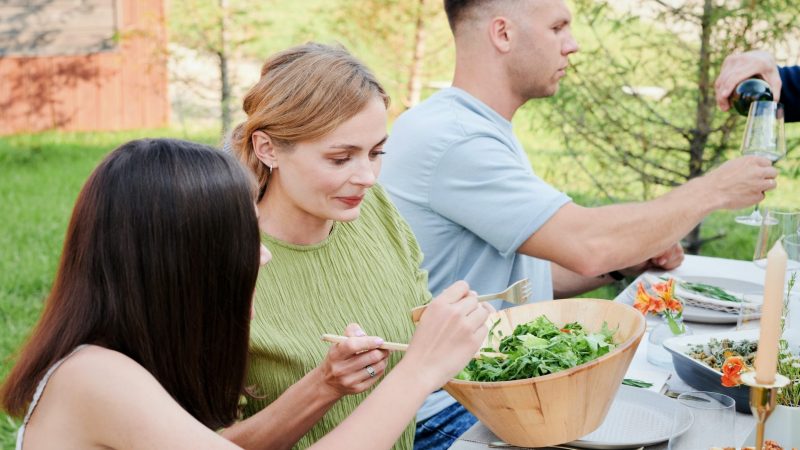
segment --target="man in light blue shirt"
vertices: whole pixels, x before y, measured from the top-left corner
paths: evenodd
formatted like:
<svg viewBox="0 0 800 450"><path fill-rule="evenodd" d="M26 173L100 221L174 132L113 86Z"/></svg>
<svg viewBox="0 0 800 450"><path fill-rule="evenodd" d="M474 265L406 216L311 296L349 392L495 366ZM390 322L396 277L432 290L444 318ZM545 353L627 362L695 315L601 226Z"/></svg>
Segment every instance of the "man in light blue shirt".
<svg viewBox="0 0 800 450"><path fill-rule="evenodd" d="M415 234L425 255L423 267L429 271L430 289L434 295L455 280L464 279L479 293L497 292L525 276L532 281L533 301L572 296L610 282L625 268L636 274L648 267L673 268L681 263L684 254L677 242L711 211L722 208L739 209L763 200L763 192L774 188L777 172L764 157L740 157L649 202L583 208L536 176L521 145L513 135L511 120L517 109L530 99L554 95L568 65L568 56L579 49L570 32L571 14L562 0L445 0L445 8L456 43L456 67L453 85L403 114L393 126L380 179ZM445 449L476 420L443 391L433 394L418 414L415 449Z"/></svg>

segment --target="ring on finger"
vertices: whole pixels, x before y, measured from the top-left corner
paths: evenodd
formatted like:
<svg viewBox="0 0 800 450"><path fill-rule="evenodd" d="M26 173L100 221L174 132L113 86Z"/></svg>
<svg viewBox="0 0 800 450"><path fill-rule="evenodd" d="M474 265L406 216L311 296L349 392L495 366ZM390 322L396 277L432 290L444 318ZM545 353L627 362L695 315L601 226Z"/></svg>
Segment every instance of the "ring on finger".
<svg viewBox="0 0 800 450"><path fill-rule="evenodd" d="M376 376L376 372L374 368L370 365L368 365L364 368L372 379L374 377Z"/></svg>

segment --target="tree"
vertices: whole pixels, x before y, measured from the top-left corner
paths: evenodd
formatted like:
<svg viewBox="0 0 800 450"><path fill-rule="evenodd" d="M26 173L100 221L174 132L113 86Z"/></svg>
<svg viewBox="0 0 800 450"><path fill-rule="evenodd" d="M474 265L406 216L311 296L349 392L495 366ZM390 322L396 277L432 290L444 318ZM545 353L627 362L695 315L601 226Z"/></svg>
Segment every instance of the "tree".
<svg viewBox="0 0 800 450"><path fill-rule="evenodd" d="M267 15L268 2L260 2L257 8L253 8L252 3L241 0L179 0L171 3L170 20L172 41L199 52L214 55L218 70L220 117L223 134L230 130L232 125L232 112L231 105L235 80L232 75L232 61L241 57L247 51L247 45L265 38L265 31L271 23ZM197 74L201 77L191 79L190 83L211 83L215 79L204 74Z"/></svg>
<svg viewBox="0 0 800 450"><path fill-rule="evenodd" d="M681 1L653 0L638 2L637 10L622 10L617 2L606 0L575 0L575 20L586 20L592 37L573 58L574 68L558 95L551 100L552 110L540 115L547 124L562 131L563 141L577 164L606 197L647 198L699 176L722 161L734 155L740 141L743 120L734 114L722 113L715 106L713 84L723 59L732 52L753 48L774 49L798 23L792 0L689 0ZM699 225L686 238L687 252L696 253L707 239L701 239Z"/></svg>
<svg viewBox="0 0 800 450"><path fill-rule="evenodd" d="M395 96L401 98L402 106L408 108L419 103L426 78L431 73L441 74L444 70L438 61L450 59L436 57L452 45L441 2L432 0L363 0L356 2L345 0L331 6L331 24L334 31L354 53L365 60L376 70L379 80L392 80L389 88ZM431 40L436 45L430 46ZM425 69L430 64L430 70Z"/></svg>

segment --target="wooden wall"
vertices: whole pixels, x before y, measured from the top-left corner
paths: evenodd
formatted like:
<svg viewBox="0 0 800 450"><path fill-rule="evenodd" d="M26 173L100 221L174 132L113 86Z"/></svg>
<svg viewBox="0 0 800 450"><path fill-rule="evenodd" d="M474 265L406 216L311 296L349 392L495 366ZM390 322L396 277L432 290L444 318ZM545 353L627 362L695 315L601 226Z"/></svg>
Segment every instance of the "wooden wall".
<svg viewBox="0 0 800 450"><path fill-rule="evenodd" d="M164 126L169 121L169 101L167 89L166 38L164 0L5 0L0 3L0 134L49 130L114 130ZM1 37L15 35L13 40Z"/></svg>

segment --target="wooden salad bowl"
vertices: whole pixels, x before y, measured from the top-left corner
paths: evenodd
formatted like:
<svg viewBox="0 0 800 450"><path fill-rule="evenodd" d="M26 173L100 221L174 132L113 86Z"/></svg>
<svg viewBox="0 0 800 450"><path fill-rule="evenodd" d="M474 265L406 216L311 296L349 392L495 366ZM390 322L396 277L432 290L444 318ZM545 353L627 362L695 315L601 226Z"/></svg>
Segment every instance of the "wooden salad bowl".
<svg viewBox="0 0 800 450"><path fill-rule="evenodd" d="M558 326L571 322L579 322L587 332L599 331L605 321L610 329L618 329L614 335L615 349L597 359L564 371L528 379L497 382L483 382L451 380L444 388L504 442L520 447L534 447L554 445L570 442L589 434L602 424L644 333L646 324L642 314L630 306L612 301L580 298L543 302L509 308L496 313L489 319L493 324L499 317L500 321L495 330L501 329L504 336L509 336L517 324L529 322L543 314Z"/></svg>

